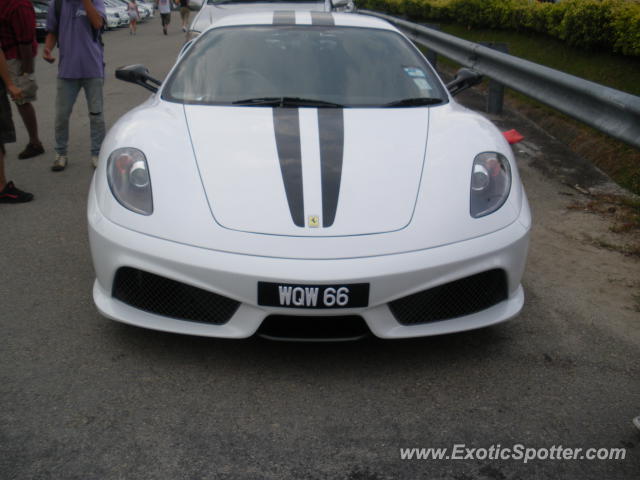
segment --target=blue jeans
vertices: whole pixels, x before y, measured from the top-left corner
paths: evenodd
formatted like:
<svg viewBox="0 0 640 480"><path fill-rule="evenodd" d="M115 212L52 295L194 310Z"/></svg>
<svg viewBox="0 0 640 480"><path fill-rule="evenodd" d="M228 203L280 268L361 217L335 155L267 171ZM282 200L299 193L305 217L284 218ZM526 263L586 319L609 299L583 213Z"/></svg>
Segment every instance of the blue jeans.
<svg viewBox="0 0 640 480"><path fill-rule="evenodd" d="M84 90L89 112L91 144L91 155L98 155L105 135L105 124L103 112L103 86L104 80L100 78L66 79L57 78L57 87L55 125L55 152L62 155L67 155L69 132L69 119L79 92L82 87Z"/></svg>

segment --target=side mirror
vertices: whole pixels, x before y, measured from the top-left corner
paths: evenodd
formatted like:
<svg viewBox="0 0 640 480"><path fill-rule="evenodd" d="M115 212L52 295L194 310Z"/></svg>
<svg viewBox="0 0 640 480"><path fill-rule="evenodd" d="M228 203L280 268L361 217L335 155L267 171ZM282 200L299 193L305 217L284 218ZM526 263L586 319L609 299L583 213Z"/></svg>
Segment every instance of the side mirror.
<svg viewBox="0 0 640 480"><path fill-rule="evenodd" d="M461 68L456 74L455 78L449 83L446 86L452 96L454 96L461 92L482 82L483 77L479 73L467 68Z"/></svg>
<svg viewBox="0 0 640 480"><path fill-rule="evenodd" d="M124 66L115 70L115 77L121 80L139 85L155 93L161 84L161 82L150 76L148 70L144 65L136 65ZM154 86L150 84L156 84Z"/></svg>
<svg viewBox="0 0 640 480"><path fill-rule="evenodd" d="M193 11L197 11L200 10L206 1L207 0L189 0L188 5L189 10Z"/></svg>

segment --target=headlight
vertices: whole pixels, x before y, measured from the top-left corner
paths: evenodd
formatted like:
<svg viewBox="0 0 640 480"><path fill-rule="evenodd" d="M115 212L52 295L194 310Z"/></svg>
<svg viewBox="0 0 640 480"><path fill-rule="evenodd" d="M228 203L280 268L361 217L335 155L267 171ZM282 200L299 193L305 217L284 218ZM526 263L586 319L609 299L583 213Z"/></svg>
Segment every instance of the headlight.
<svg viewBox="0 0 640 480"><path fill-rule="evenodd" d="M151 215L153 211L152 191L148 167L145 156L140 150L133 148L120 148L112 152L108 159L107 166L107 178L112 193L121 205L134 212L145 215Z"/></svg>
<svg viewBox="0 0 640 480"><path fill-rule="evenodd" d="M477 218L485 216L498 210L505 202L509 194L511 183L511 172L508 160L502 155L496 152L485 152L477 155L474 160L471 176L470 197L470 213L472 217Z"/></svg>

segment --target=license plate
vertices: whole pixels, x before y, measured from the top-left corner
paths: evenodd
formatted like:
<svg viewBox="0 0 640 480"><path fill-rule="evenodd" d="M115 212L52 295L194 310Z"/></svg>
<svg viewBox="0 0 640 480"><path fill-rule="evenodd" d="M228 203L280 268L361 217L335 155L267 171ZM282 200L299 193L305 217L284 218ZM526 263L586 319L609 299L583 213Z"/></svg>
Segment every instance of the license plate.
<svg viewBox="0 0 640 480"><path fill-rule="evenodd" d="M264 282L258 282L258 304L265 306L316 309L355 308L368 306L369 290L369 283L334 285L312 285L284 284Z"/></svg>

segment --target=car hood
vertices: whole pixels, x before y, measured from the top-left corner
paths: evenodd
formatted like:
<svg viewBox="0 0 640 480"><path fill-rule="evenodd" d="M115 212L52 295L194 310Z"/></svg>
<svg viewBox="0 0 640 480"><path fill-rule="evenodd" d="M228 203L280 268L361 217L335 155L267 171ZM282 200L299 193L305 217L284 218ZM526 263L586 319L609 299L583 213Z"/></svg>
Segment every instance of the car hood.
<svg viewBox="0 0 640 480"><path fill-rule="evenodd" d="M226 16L234 14L265 12L269 12L278 10L297 11L325 11L325 6L324 1L320 2L279 2L233 3L213 5L207 5L206 3L198 13L191 26L190 30L201 32L205 30L215 21Z"/></svg>
<svg viewBox="0 0 640 480"><path fill-rule="evenodd" d="M334 225L328 228L297 227L293 222L285 190L275 137L273 114L271 108L237 108L237 115L214 106L208 116L203 108L162 101L158 96L151 96L148 101L121 117L109 131L102 145L100 165L96 171L94 191L101 211L108 220L129 230L195 247L266 257L318 259L352 258L400 253L442 246L492 233L516 221L525 200L515 161L510 147L498 130L486 119L453 103L428 108L388 109L382 118L373 110L344 110L344 162ZM154 213L148 216L137 214L123 207L113 196L107 183L106 166L109 154L121 147L135 147L145 153L148 162L152 186ZM473 159L479 152L498 151L509 159L513 176L511 192L505 204L496 213L475 219L469 215L469 190ZM369 180L382 174L380 162L386 158L381 152L392 150L390 157L399 165L407 152L405 127L419 136L414 145L427 139L422 171L415 171L407 186L393 173L366 191L364 201L359 198L366 182L357 184L357 175L365 175ZM273 197L265 200L265 192L279 192L279 219L287 230L296 233L291 236L250 233L221 226L220 220L237 228L241 224L230 216L234 207L244 223L248 224L248 214L241 209L263 213L262 204L278 205ZM299 121L301 137L313 139L301 149L304 169L309 159L319 168L319 153L309 157L308 151L320 149L319 133L310 135L308 125L317 125L310 117L319 115L315 109L302 109ZM397 228L408 220L411 201L401 204L393 196L417 188L417 201L408 225L400 230L368 235L344 235L348 233ZM245 195L233 194L225 184L220 195L213 191L214 174L236 182ZM313 179L305 195L315 188L316 204L322 206L318 170L311 176L303 173L305 179ZM256 171L241 172L237 165L216 160L224 157L242 161L246 171L253 167L269 177L258 183ZM341 221L342 209L347 203L361 207L348 215L354 225ZM243 181L245 177L259 188L254 195ZM403 219L395 219L386 211L390 204ZM259 164L254 156L260 146L271 151L268 155L261 151ZM407 166L419 163L417 154L408 156ZM330 236L325 233L341 227L343 236ZM383 145L383 137L394 144L394 149ZM391 219L385 227L382 218Z"/></svg>
<svg viewBox="0 0 640 480"><path fill-rule="evenodd" d="M212 215L219 225L229 229L255 233L294 236L338 236L372 234L401 230L409 224L414 211L423 169L429 120L429 108L373 109L229 107L194 106L185 106L185 113L195 156Z"/></svg>

